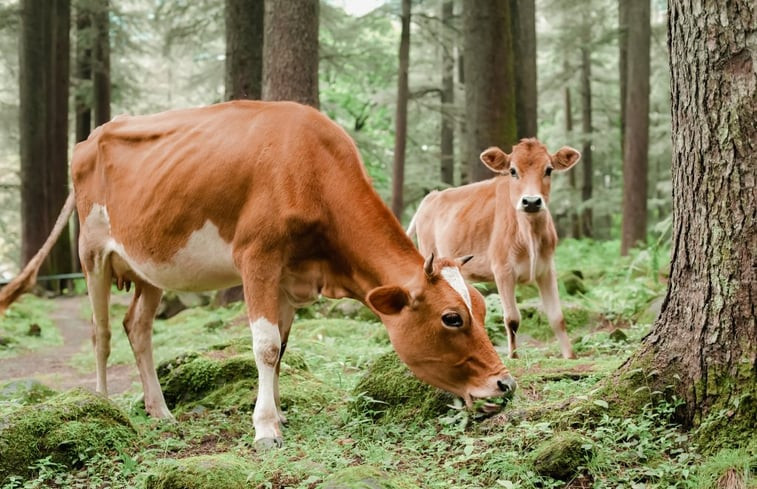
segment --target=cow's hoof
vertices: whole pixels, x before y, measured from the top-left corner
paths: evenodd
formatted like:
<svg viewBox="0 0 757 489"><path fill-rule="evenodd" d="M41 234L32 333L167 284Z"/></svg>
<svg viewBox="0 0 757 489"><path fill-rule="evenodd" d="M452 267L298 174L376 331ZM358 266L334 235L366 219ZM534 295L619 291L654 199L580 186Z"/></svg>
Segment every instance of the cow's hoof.
<svg viewBox="0 0 757 489"><path fill-rule="evenodd" d="M255 441L255 447L256 451L269 451L283 446L283 439L279 437L274 438L262 438Z"/></svg>

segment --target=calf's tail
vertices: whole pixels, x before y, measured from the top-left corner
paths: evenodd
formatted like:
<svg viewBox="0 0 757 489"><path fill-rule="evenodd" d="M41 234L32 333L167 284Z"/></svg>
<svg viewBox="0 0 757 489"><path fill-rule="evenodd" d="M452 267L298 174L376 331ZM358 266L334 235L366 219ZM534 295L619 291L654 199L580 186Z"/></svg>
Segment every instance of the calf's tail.
<svg viewBox="0 0 757 489"><path fill-rule="evenodd" d="M75 207L75 196L73 191L68 196L52 230L46 241L40 249L18 275L0 291L0 316L22 294L33 286L36 281L37 274L43 262L48 255L64 229Z"/></svg>

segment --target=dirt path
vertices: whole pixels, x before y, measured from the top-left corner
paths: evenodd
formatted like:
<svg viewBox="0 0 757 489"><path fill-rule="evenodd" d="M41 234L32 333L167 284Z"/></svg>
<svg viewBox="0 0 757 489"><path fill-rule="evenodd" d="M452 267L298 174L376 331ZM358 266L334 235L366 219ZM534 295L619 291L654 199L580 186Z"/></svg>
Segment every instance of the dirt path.
<svg viewBox="0 0 757 489"><path fill-rule="evenodd" d="M82 297L64 297L53 300L54 308L50 316L53 322L59 329L63 338L63 345L41 349L10 358L0 360L0 382L20 379L33 378L57 390L63 390L78 386L86 387L94 391L96 384L96 376L94 369L90 372L81 372L69 365L71 358L86 347L93 353L91 343L91 322L81 318L81 308L87 297ZM135 364L109 366L107 374L109 394L120 394L130 388L133 382L140 380ZM111 325L113 328L120 327L120 323Z"/></svg>

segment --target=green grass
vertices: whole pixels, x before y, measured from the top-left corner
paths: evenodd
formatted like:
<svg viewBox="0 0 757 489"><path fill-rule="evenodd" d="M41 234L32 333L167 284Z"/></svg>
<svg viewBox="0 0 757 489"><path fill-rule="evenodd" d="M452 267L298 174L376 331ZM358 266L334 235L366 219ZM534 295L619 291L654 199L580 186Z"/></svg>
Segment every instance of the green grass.
<svg viewBox="0 0 757 489"><path fill-rule="evenodd" d="M9 482L1 489L43 487L157 487L180 474L219 464L235 485L243 476L247 488L316 488L342 470L349 477L388 477L397 488L564 488L568 482L550 478L536 461L551 457L555 448L568 444L576 455L573 487L622 488L712 487L722 477L736 476L753 488L757 475L757 446L727 449L705 458L687 434L669 421L676 404L652 400L640 412L620 418L612 416L612 406L594 396L602 380L625 360L649 329L650 320L642 318L650 302L665 291L651 256L638 252L626 259L617 259L617 244L566 241L558 248L557 271L581 269L587 292L563 298L565 303L588 311L587 320L570 331L579 360L563 360L549 329L539 333L523 330L520 359L503 361L519 381L518 392L502 413L485 419L454 404L442 414L416 418L385 417L378 422L369 410L355 411L355 389L374 361L391 349L383 326L375 321L335 317L334 308L324 302L298 316L286 349L308 368L300 375L282 374L281 402L288 407L284 449L265 452L255 451L251 412L240 409L177 410L179 423L166 423L147 417L138 401L138 388L114 399L129 416L139 435L135 452L109 452L96 455L73 471L45 459L38 461L32 480ZM188 310L168 321L156 321L154 345L157 362L230 341L247 342L249 331L241 306L217 309L205 307ZM118 316L114 321L112 363L134 362ZM76 365L93 376L93 354L88 349L75 357ZM217 394L238 396L240 407L253 397L254 382L237 381L250 391ZM597 415L589 419L573 406L586 402ZM490 315L495 315L498 299L489 297ZM523 301L533 300L533 290L525 289ZM196 477L212 482L213 477L201 471ZM609 335L620 326L626 338Z"/></svg>

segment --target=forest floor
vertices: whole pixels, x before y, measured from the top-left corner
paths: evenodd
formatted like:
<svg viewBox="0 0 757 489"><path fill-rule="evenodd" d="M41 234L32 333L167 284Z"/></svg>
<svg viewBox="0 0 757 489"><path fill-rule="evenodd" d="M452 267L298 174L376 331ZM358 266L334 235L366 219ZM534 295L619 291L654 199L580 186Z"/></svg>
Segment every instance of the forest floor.
<svg viewBox="0 0 757 489"><path fill-rule="evenodd" d="M58 297L50 302L53 306L49 316L53 324L46 327L56 327L64 344L44 347L26 352L14 357L0 359L0 383L20 379L34 379L56 390L65 390L75 387L83 387L94 390L96 386L96 372L83 372L71 365L72 358L84 349L92 350L91 341L92 328L91 321L83 318L81 312L88 303L88 296ZM120 394L130 388L134 382L139 382L139 373L134 363L110 365L107 372L108 389L111 394ZM129 298L125 296L113 296L122 302Z"/></svg>

